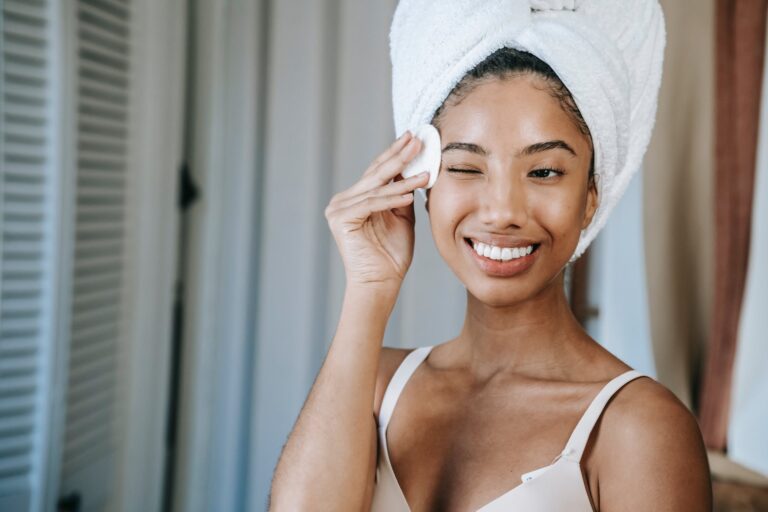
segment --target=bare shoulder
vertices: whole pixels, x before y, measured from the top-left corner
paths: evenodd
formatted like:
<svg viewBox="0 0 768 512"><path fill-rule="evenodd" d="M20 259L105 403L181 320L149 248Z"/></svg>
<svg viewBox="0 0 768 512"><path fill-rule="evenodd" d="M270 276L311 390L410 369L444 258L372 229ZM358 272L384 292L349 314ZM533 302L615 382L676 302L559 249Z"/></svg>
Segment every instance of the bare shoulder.
<svg viewBox="0 0 768 512"><path fill-rule="evenodd" d="M376 379L374 399L374 416L378 419L380 409L383 396L387 386L398 367L409 353L415 349L408 348L400 348L382 347Z"/></svg>
<svg viewBox="0 0 768 512"><path fill-rule="evenodd" d="M598 430L600 448L596 451L597 472L599 492L596 501L601 512L618 512L639 510L709 512L712 508L712 488L706 452L697 420L685 405L670 391L660 383L650 378L639 378L631 381L615 394L600 420Z"/></svg>

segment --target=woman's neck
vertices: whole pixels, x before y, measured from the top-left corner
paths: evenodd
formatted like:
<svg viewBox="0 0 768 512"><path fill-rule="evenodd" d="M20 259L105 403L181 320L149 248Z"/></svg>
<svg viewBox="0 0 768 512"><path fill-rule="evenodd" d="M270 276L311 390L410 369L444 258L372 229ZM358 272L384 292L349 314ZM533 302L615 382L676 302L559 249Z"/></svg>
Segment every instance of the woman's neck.
<svg viewBox="0 0 768 512"><path fill-rule="evenodd" d="M585 332L573 314L564 292L562 275L550 286L534 297L520 303L503 307L486 305L468 292L466 315L462 331L452 345L453 359L465 367L479 381L486 381L500 373L512 373L538 378L557 378L569 374L567 370L588 359L594 348L595 343Z"/></svg>

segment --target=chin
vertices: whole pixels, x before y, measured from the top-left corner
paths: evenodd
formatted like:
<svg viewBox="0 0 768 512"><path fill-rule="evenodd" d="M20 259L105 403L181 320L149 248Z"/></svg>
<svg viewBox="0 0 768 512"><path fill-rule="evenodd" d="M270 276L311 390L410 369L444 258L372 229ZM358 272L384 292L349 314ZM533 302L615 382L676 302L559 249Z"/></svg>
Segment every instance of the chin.
<svg viewBox="0 0 768 512"><path fill-rule="evenodd" d="M494 284L467 286L468 292L479 301L488 306L495 307L501 307L510 306L524 302L534 295L527 287L525 288L514 287L499 281Z"/></svg>

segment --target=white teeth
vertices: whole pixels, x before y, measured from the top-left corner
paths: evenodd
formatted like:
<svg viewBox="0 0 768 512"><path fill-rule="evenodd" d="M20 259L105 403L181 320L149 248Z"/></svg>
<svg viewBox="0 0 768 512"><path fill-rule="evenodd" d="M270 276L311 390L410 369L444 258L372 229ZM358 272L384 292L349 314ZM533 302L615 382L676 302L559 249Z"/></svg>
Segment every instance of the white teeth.
<svg viewBox="0 0 768 512"><path fill-rule="evenodd" d="M480 242L473 241L473 248L477 254L486 257L496 260L507 261L525 256L529 254L533 251L533 246L531 245L519 248L504 248L493 246Z"/></svg>

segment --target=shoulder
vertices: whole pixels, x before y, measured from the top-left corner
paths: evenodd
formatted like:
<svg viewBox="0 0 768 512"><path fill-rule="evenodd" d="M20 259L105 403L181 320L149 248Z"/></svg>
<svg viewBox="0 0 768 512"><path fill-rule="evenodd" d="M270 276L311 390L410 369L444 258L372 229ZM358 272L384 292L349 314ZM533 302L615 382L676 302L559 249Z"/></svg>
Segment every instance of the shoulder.
<svg viewBox="0 0 768 512"><path fill-rule="evenodd" d="M395 372L407 355L415 349L408 348L400 348L382 347L379 362L376 379L374 398L374 416L378 418L383 396L387 386Z"/></svg>
<svg viewBox="0 0 768 512"><path fill-rule="evenodd" d="M706 451L696 419L686 406L668 389L651 378L638 378L631 381L616 393L600 419L598 431L600 448L596 452L597 471L599 494L599 511L616 512L643 510L666 511L710 511L712 506L711 483Z"/></svg>

